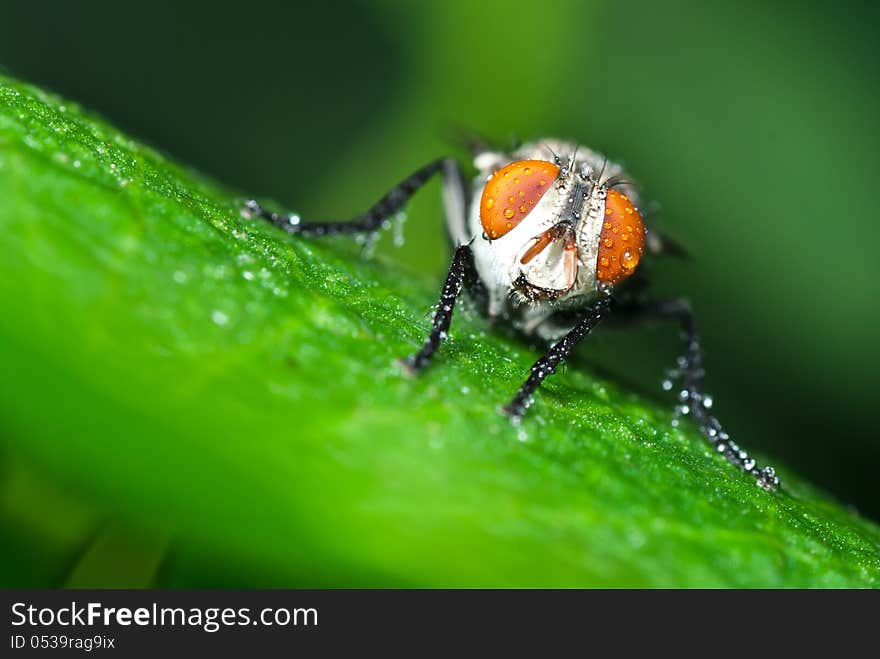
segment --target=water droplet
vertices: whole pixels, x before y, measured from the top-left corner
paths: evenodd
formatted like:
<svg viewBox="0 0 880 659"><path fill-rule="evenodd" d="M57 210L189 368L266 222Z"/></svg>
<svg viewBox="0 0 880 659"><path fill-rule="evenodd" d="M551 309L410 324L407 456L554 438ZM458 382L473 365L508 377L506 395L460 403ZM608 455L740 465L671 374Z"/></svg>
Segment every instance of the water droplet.
<svg viewBox="0 0 880 659"><path fill-rule="evenodd" d="M604 267L608 267L609 263L609 261L607 257L602 257L600 260L600 265Z"/></svg>
<svg viewBox="0 0 880 659"><path fill-rule="evenodd" d="M403 212L399 212L394 216L393 225L393 245L396 247L402 247L405 242L404 231L403 231L406 218L406 214Z"/></svg>
<svg viewBox="0 0 880 659"><path fill-rule="evenodd" d="M710 396L705 396L702 402L703 406L708 409L712 408L713 402L714 402L712 397Z"/></svg>
<svg viewBox="0 0 880 659"><path fill-rule="evenodd" d="M621 259L621 263L624 268L628 270L632 270L635 269L639 262L639 258L638 253L633 253L628 250L623 253Z"/></svg>
<svg viewBox="0 0 880 659"><path fill-rule="evenodd" d="M609 248L613 247L613 240L610 238L606 238L604 241L604 247Z"/></svg>
<svg viewBox="0 0 880 659"><path fill-rule="evenodd" d="M529 210L528 209L527 205L523 204L521 205L520 205L519 209L521 213L525 213Z"/></svg>
<svg viewBox="0 0 880 659"><path fill-rule="evenodd" d="M505 209L503 214L505 218L510 219L514 216L514 212L512 208L509 208Z"/></svg>
<svg viewBox="0 0 880 659"><path fill-rule="evenodd" d="M495 204L495 200L493 197L489 197L486 201L486 208L489 209L493 208Z"/></svg>
<svg viewBox="0 0 880 659"><path fill-rule="evenodd" d="M524 175L528 176L531 174L531 170L529 167L525 167L527 168L524 168Z"/></svg>
<svg viewBox="0 0 880 659"><path fill-rule="evenodd" d="M667 379L662 382L661 386L664 391L669 391L672 389L673 385L672 381L668 379Z"/></svg>
<svg viewBox="0 0 880 659"><path fill-rule="evenodd" d="M508 203L512 204L515 202L515 198L512 194L508 199Z"/></svg>

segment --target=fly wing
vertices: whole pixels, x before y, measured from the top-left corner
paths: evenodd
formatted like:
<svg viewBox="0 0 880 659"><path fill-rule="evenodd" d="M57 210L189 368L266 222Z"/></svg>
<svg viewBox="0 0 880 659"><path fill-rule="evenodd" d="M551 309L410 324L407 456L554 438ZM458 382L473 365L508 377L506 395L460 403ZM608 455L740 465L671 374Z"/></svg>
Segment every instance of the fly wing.
<svg viewBox="0 0 880 659"><path fill-rule="evenodd" d="M447 159L444 164L443 181L443 199L446 219L447 229L452 242L455 247L469 243L473 237L468 230L467 221L467 190L465 181L460 168L458 162L452 159Z"/></svg>
<svg viewBox="0 0 880 659"><path fill-rule="evenodd" d="M648 252L659 255L666 255L685 260L689 260L691 256L690 252L679 242L667 234L657 231L656 229L648 228L645 238L645 242Z"/></svg>

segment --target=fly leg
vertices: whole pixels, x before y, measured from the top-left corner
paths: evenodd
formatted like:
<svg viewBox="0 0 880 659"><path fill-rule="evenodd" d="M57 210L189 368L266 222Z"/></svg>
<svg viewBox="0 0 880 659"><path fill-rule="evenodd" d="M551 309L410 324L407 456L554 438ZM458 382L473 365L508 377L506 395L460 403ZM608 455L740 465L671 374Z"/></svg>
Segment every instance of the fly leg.
<svg viewBox="0 0 880 659"><path fill-rule="evenodd" d="M555 372L556 368L566 359L571 352L589 333L609 311L611 299L607 297L602 297L595 301L584 313L572 329L560 340L555 344L539 359L532 365L530 375L517 392L513 399L504 408L504 412L516 423L522 418L530 404L533 395L547 376Z"/></svg>
<svg viewBox="0 0 880 659"><path fill-rule="evenodd" d="M255 200L250 200L245 203L241 211L244 216L262 218L289 233L310 236L339 235L362 235L371 237L381 230L394 215L399 212L414 194L438 172L451 168L458 169L455 161L449 158L441 158L425 165L396 185L364 213L346 221L303 221L298 214L284 214L268 211Z"/></svg>
<svg viewBox="0 0 880 659"><path fill-rule="evenodd" d="M704 374L700 341L692 311L686 299L671 299L628 304L614 310L616 318L631 322L649 319L676 320L681 324L684 353L678 358L676 376L680 379L681 385L678 395L677 414L691 417L709 443L729 461L753 477L758 486L766 490L776 490L780 483L772 466L762 467L734 442L711 411L713 399L704 392L702 385ZM672 380L665 380L664 389L671 390L673 386Z"/></svg>
<svg viewBox="0 0 880 659"><path fill-rule="evenodd" d="M456 248L440 297L436 312L434 316L432 328L422 348L418 352L400 361L410 373L417 373L428 364L441 344L447 337L455 304L460 294L468 272L468 262L473 258L469 245L462 245Z"/></svg>

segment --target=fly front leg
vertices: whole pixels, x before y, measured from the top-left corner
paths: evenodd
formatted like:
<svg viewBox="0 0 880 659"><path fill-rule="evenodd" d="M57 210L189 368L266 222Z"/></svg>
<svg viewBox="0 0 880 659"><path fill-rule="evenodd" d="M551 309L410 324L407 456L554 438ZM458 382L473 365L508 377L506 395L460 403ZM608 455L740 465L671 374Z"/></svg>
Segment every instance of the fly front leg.
<svg viewBox="0 0 880 659"><path fill-rule="evenodd" d="M693 313L686 299L671 299L632 304L616 310L616 315L625 320L632 321L647 319L678 320L681 326L684 351L678 360L676 375L680 379L681 385L678 394L679 403L677 407L677 414L693 418L703 435L715 449L731 462L756 479L757 486L767 490L776 490L780 483L772 466L762 467L734 442L711 411L713 399L704 392L702 384L704 373L701 348ZM672 380L665 380L664 389L671 390L673 386Z"/></svg>
<svg viewBox="0 0 880 659"><path fill-rule="evenodd" d="M289 233L310 236L337 235L359 235L372 236L382 229L395 214L400 211L413 195L438 172L456 166L455 160L447 158L441 158L424 166L396 185L368 210L364 213L346 221L303 221L298 214L280 214L266 210L255 200L247 201L240 212L247 217L258 217L266 220Z"/></svg>
<svg viewBox="0 0 880 659"><path fill-rule="evenodd" d="M419 351L401 361L402 365L412 374L417 373L429 363L443 340L447 338L455 304L461 292L469 269L468 265L472 258L472 253L469 245L461 245L455 250L446 280L442 289L436 312L434 316L432 329L423 346Z"/></svg>
<svg viewBox="0 0 880 659"><path fill-rule="evenodd" d="M510 403L503 408L505 412L515 423L519 422L531 403L532 396L547 376L555 372L556 368L566 359L571 352L589 333L609 311L611 299L607 297L602 297L594 302L586 311L574 327L558 342L554 345L539 359L532 366L530 375L520 388Z"/></svg>

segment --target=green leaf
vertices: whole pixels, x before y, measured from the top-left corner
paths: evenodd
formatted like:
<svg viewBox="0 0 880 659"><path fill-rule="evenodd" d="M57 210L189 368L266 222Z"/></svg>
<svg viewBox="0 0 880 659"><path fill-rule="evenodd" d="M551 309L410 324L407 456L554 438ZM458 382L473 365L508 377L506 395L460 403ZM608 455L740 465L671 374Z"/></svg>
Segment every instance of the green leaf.
<svg viewBox="0 0 880 659"><path fill-rule="evenodd" d="M433 586L877 586L880 582L880 530L782 469L783 492L767 493L709 449L692 427L672 428L668 403L646 400L578 365L549 379L519 432L497 413L524 378L537 353L503 336L466 308L459 312L436 364L416 380L403 375L394 360L415 350L425 336L441 278L424 280L384 260L367 261L348 241L298 239L238 213L242 198L172 163L66 102L8 78L0 78L0 434L5 465L1 478L26 470L28 487L3 486L0 517L31 529L31 539L3 538L29 548L64 533L66 555L34 550L34 560L54 563L28 567L34 585L100 582L102 558L135 544L130 561L113 561L111 583L142 582L157 570L157 551L165 551L154 585ZM57 488L80 501L75 524L50 523L52 515L68 515ZM54 492L40 508L29 508L41 483ZM14 582L20 559L4 568L4 582ZM113 519L111 536L97 531L104 518ZM127 542L121 529L138 529ZM80 528L80 546L68 538Z"/></svg>

